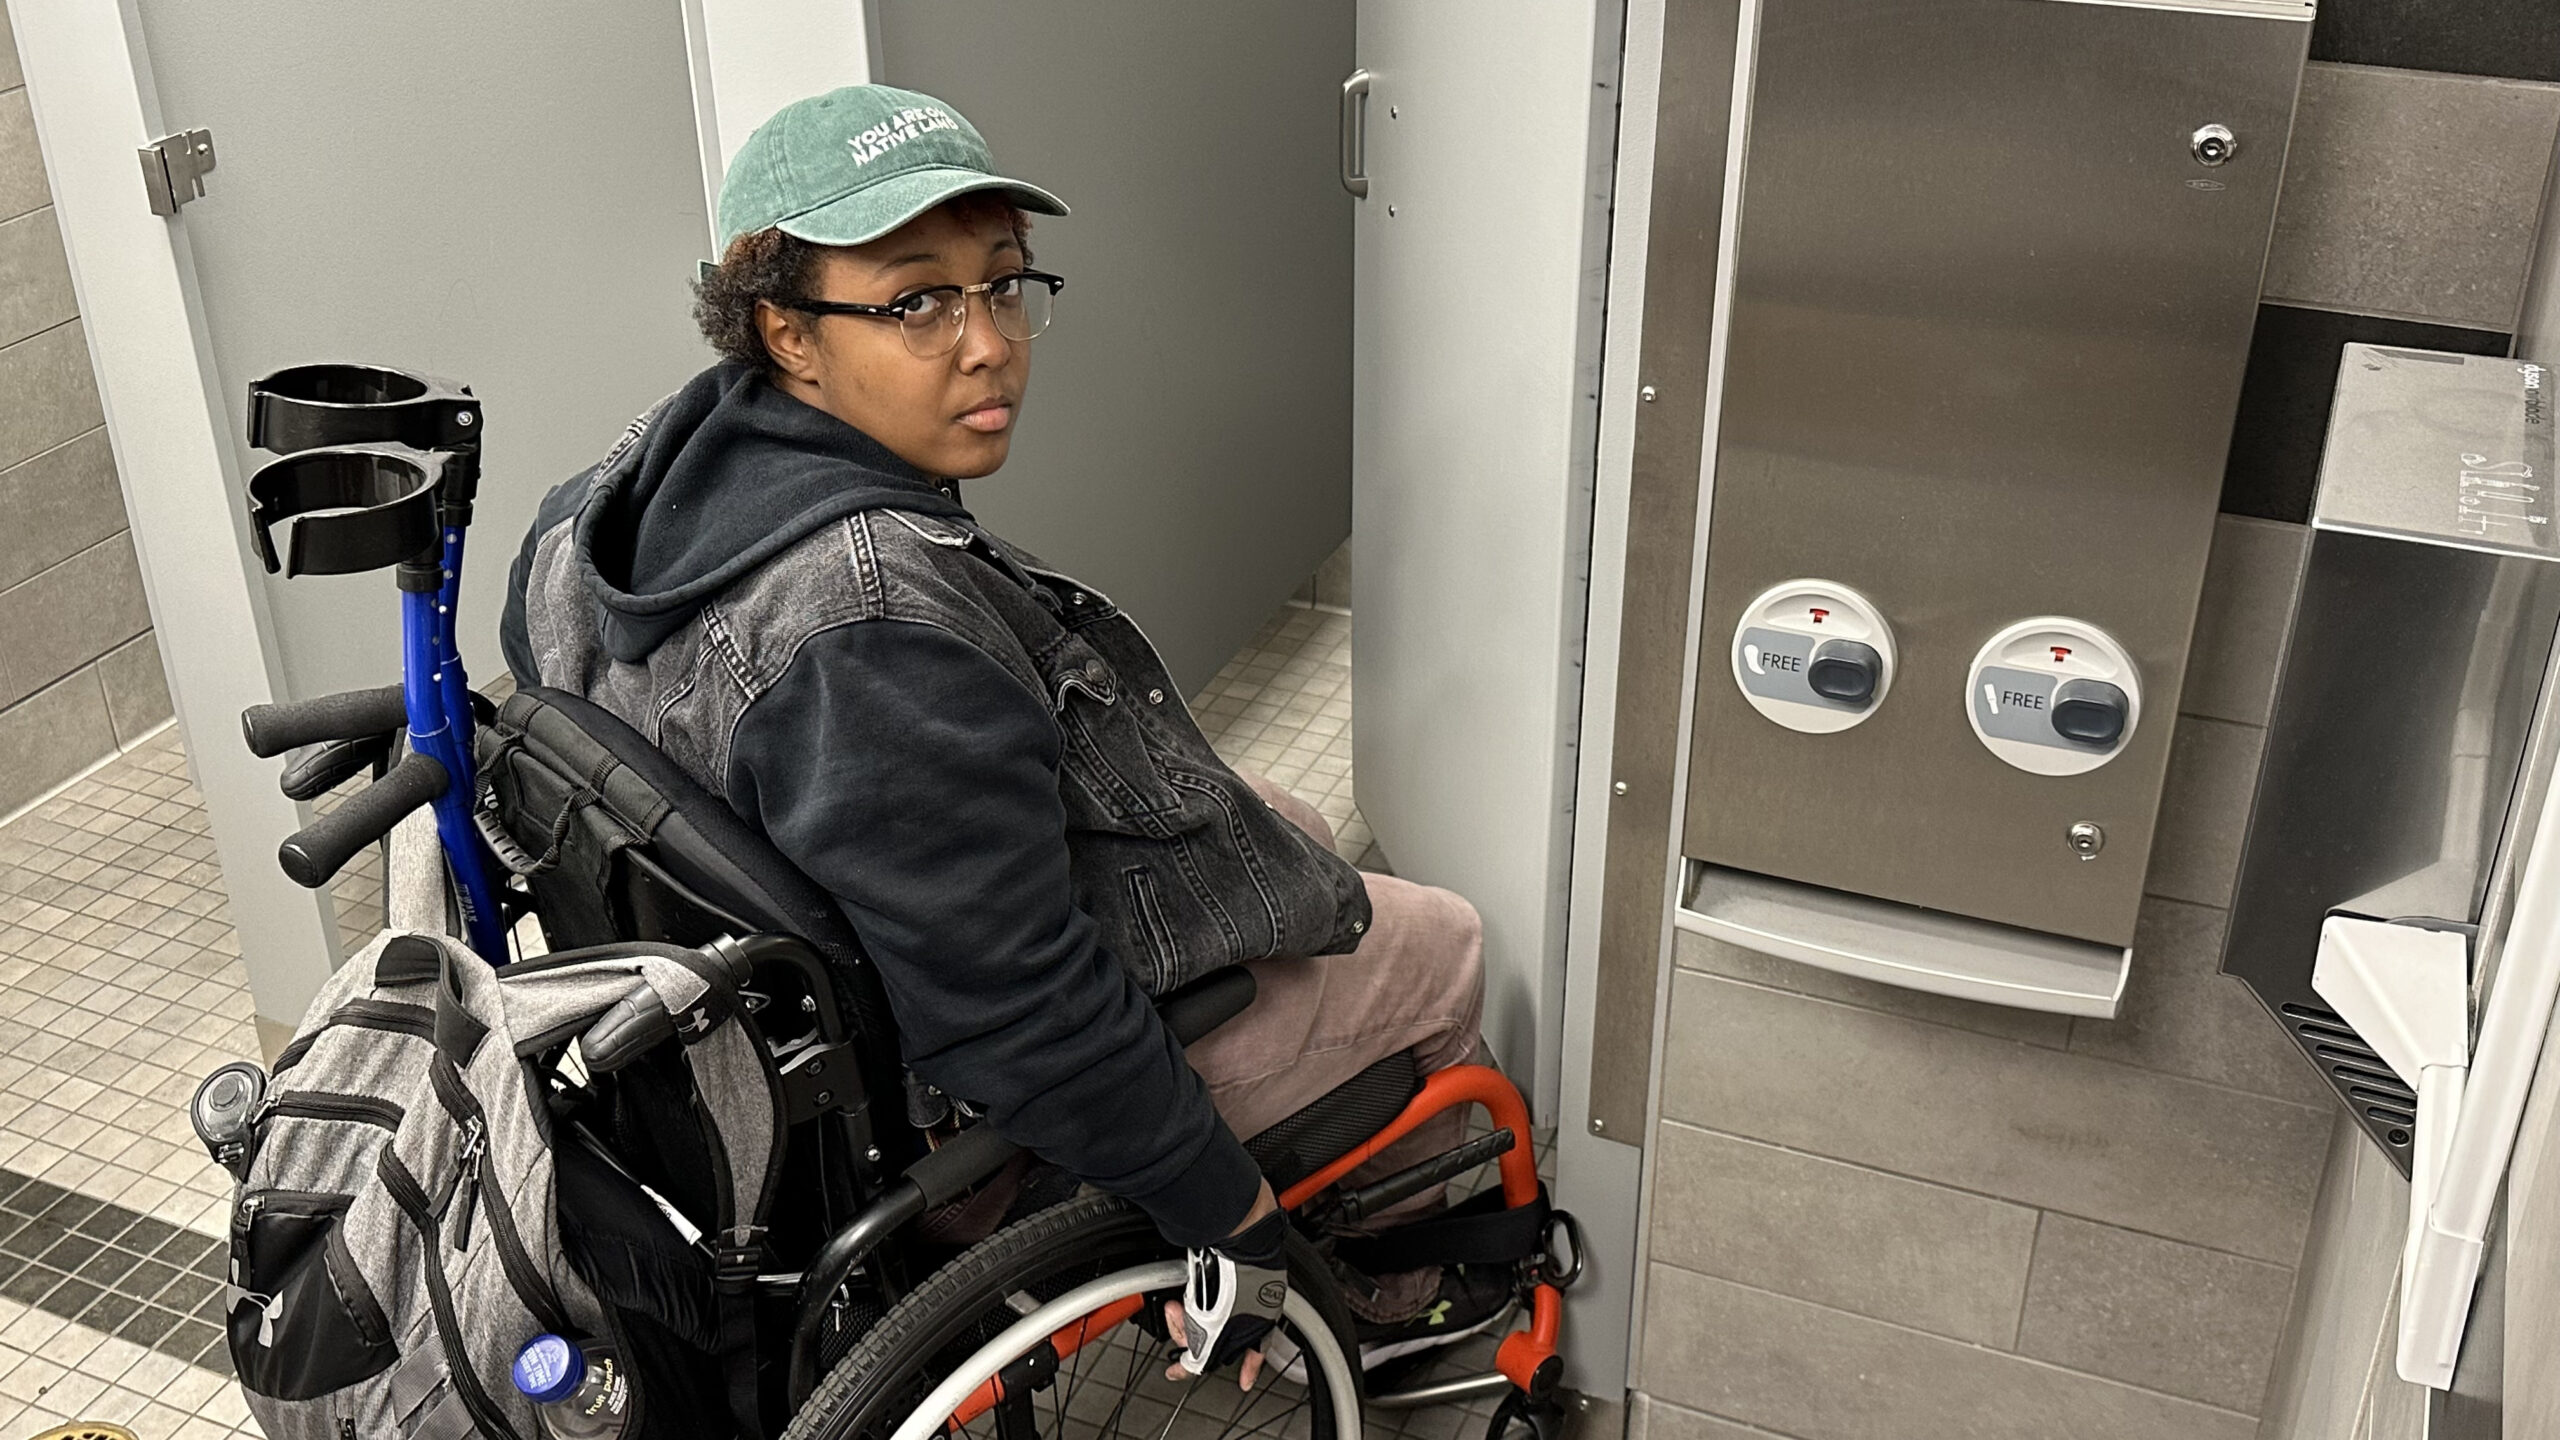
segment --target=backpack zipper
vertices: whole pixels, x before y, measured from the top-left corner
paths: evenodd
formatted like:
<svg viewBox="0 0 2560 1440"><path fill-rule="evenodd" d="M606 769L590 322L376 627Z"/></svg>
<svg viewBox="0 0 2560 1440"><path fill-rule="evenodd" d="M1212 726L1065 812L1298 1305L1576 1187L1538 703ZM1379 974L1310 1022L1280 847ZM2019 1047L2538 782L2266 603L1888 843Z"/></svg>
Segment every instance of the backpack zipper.
<svg viewBox="0 0 2560 1440"><path fill-rule="evenodd" d="M485 1148L485 1133L481 1121L474 1119L466 1122L464 1139L459 1156L459 1178L454 1199L459 1202L453 1225L452 1247L458 1252L467 1252L470 1243L473 1212L477 1204L482 1156Z"/></svg>
<svg viewBox="0 0 2560 1440"><path fill-rule="evenodd" d="M483 1386L462 1346L460 1323L453 1304L450 1282L436 1240L437 1230L424 1189L392 1150L385 1149L377 1162L377 1174L418 1237L423 1255L423 1271L437 1336L447 1362L448 1379L480 1431L496 1440L522 1440Z"/></svg>
<svg viewBox="0 0 2560 1440"><path fill-rule="evenodd" d="M498 1175L474 1158L463 1176L472 1186L472 1199L486 1209L502 1268L521 1303L549 1332L566 1333L566 1313L553 1286L525 1249ZM458 1072L440 1058L429 1066L436 1095L450 1116L465 1127L465 1145L471 1145L473 1135L485 1136L487 1120L478 1098L462 1083ZM467 1224L460 1234L468 1238Z"/></svg>
<svg viewBox="0 0 2560 1440"><path fill-rule="evenodd" d="M395 1103L377 1098L314 1090L287 1092L274 1099L267 1109L272 1117L299 1118L369 1124L388 1130L396 1130L405 1118L405 1111Z"/></svg>

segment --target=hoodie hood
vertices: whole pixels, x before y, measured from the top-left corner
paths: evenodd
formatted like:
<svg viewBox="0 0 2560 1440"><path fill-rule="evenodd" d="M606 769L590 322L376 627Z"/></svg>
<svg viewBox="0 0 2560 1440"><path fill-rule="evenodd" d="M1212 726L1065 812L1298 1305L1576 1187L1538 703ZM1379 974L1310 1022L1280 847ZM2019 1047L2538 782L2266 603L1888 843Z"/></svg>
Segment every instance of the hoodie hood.
<svg viewBox="0 0 2560 1440"><path fill-rule="evenodd" d="M725 363L699 375L640 422L589 476L572 531L577 561L598 604L601 644L617 661L638 662L728 586L819 528L861 511L887 508L975 523L957 500L865 433L773 387L756 367Z"/></svg>

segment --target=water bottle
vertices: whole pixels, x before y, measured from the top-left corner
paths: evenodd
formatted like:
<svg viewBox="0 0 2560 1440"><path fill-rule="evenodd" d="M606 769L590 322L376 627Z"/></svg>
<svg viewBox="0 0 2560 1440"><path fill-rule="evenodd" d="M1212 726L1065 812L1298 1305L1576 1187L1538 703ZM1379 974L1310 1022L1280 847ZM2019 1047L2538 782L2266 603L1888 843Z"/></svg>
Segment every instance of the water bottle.
<svg viewBox="0 0 2560 1440"><path fill-rule="evenodd" d="M630 1397L628 1378L611 1349L593 1344L584 1346L548 1332L535 1337L521 1348L511 1370L515 1385L537 1406L544 1431L555 1440L617 1440L624 1435Z"/></svg>

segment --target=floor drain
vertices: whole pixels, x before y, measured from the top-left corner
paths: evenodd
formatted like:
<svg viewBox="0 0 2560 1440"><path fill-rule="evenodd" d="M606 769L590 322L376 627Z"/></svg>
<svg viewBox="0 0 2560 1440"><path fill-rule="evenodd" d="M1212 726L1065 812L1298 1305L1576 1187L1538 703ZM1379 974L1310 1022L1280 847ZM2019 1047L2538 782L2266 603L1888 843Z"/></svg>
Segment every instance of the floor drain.
<svg viewBox="0 0 2560 1440"><path fill-rule="evenodd" d="M133 1432L121 1426L102 1422L76 1422L42 1432L32 1440L138 1440Z"/></svg>

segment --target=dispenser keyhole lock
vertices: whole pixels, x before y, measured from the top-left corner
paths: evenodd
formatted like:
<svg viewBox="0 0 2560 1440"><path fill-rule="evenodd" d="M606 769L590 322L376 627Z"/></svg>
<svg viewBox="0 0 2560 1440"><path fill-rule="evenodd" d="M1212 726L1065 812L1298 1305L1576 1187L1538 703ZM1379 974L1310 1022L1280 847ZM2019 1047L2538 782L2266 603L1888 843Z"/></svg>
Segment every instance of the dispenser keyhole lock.
<svg viewBox="0 0 2560 1440"><path fill-rule="evenodd" d="M2237 136L2226 126L2217 123L2204 126L2195 131L2190 142L2191 153L2198 162L2209 167L2219 166L2236 157L2239 147Z"/></svg>
<svg viewBox="0 0 2560 1440"><path fill-rule="evenodd" d="M2092 822L2083 821L2072 824L2067 831L2066 840L2067 846L2082 861L2094 860L2103 849L2106 835L2100 826Z"/></svg>

